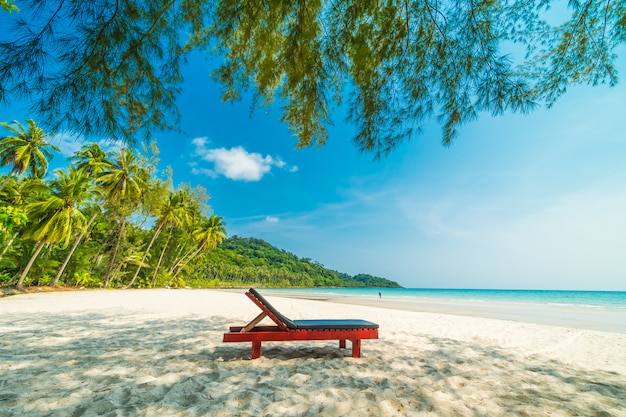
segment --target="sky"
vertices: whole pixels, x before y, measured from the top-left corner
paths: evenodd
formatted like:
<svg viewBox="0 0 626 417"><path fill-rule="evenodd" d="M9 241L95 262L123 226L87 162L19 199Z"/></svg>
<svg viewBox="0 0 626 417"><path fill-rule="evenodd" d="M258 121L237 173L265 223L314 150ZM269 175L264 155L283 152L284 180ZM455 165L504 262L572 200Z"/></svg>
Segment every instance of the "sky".
<svg viewBox="0 0 626 417"><path fill-rule="evenodd" d="M296 149L296 139L280 119L280 107L258 108L250 117L250 101L221 103L219 87L209 78L210 62L201 55L193 55L184 71L185 80L179 101L182 133L164 132L154 137L161 151L159 170L172 166L175 182L203 186L211 196L209 203L214 213L224 218L229 236L256 237L303 258L309 258L331 269L350 274L366 273L390 279L408 288L482 288L509 289L626 290L626 85L573 87L550 109L540 108L527 115L507 113L496 118L484 113L477 121L463 126L451 147L441 146L441 129L433 120L421 134L400 145L390 156L374 161L373 154L361 153L352 141L356 128L344 122L345 107L336 109L326 146ZM0 108L0 121L25 120L31 117L20 103ZM60 134L51 139L68 156L83 144ZM64 159L57 155L50 168L63 165ZM622 59L619 67L622 78L626 68Z"/></svg>

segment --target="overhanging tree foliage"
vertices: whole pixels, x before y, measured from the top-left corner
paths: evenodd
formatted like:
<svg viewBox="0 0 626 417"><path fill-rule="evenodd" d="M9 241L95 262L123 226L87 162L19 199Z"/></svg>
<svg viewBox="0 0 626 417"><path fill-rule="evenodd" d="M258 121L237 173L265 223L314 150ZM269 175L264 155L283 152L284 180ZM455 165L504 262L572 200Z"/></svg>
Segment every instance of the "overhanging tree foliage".
<svg viewBox="0 0 626 417"><path fill-rule="evenodd" d="M13 0L0 0L0 7L5 11L10 13L14 11L18 11L19 9L15 5Z"/></svg>
<svg viewBox="0 0 626 417"><path fill-rule="evenodd" d="M224 58L213 76L222 83L224 100L237 100L249 89L261 105L277 101L283 106L282 118L298 138L298 146L324 145L332 109L346 101L348 118L357 126L356 142L360 148L381 156L418 131L433 117L440 121L444 145L452 143L460 125L476 118L480 112L528 111L542 103L550 105L573 83L617 83L616 50L626 39L626 0L570 0L562 14L545 12L555 2L548 0L385 0L361 2L311 0L193 0L171 1L98 0L86 2L64 0L41 0L20 4L20 12L2 16L16 25L0 43L0 99L28 98L44 121L53 128L67 128L80 134L104 134L130 141L155 129L174 127L177 121L175 100L181 84L180 68L188 52L201 47ZM525 50L525 57L515 60L504 45Z"/></svg>

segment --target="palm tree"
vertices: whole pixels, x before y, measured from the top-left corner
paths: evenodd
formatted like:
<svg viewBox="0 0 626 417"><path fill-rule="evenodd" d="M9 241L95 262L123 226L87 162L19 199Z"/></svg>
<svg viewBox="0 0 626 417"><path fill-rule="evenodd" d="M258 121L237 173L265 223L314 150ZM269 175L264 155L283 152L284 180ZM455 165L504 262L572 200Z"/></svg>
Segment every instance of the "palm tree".
<svg viewBox="0 0 626 417"><path fill-rule="evenodd" d="M212 215L200 224L193 234L198 246L196 250L188 256L184 257L182 262L175 271L172 280L185 268L188 263L198 255L201 251L214 249L215 247L225 239L226 235L225 223L223 221L221 216Z"/></svg>
<svg viewBox="0 0 626 417"><path fill-rule="evenodd" d="M74 190L73 194L76 206L80 206L86 201L93 197L95 192L91 181L87 173L82 170L70 168L68 181L72 182L75 189ZM100 210L95 210L93 215L84 227L80 228L81 231L78 237L75 238L71 248L57 272L50 285L57 285L58 282L69 262L79 244L95 220Z"/></svg>
<svg viewBox="0 0 626 417"><path fill-rule="evenodd" d="M107 154L96 142L91 142L86 144L78 151L74 153L74 155L67 159L72 162L73 166L84 171L90 177L95 178L103 172L106 168L111 166L111 162L108 158Z"/></svg>
<svg viewBox="0 0 626 417"><path fill-rule="evenodd" d="M106 166L101 174L97 177L96 182L101 186L101 190L107 202L115 206L113 208L119 219L119 228L118 235L109 262L105 279L105 288L110 283L125 225L127 218L140 204L142 194L146 188L149 172L138 160L130 149L120 149L115 153L110 165Z"/></svg>
<svg viewBox="0 0 626 417"><path fill-rule="evenodd" d="M67 159L73 162L73 166L79 171L84 173L85 177L92 180L102 173L106 167L111 167L111 162L108 158L107 154L96 142L90 142L84 146L71 157ZM70 260L78 246L90 228L100 212L97 208L93 210L93 214L75 241L50 285L56 285L64 272ZM86 187L85 192L87 198L98 195L98 190L84 183L84 178L81 178L81 184Z"/></svg>
<svg viewBox="0 0 626 417"><path fill-rule="evenodd" d="M179 265L186 260L188 256L194 252L197 247L193 234L195 230L199 228L202 222L207 219L205 213L211 209L206 203L210 198L205 189L201 187L191 188L187 185L183 185L185 190L190 197L189 200L190 209L193 214L192 221L181 229L177 229L175 234L171 235L175 237L176 247L169 256L171 260L171 264L168 269L171 276Z"/></svg>
<svg viewBox="0 0 626 417"><path fill-rule="evenodd" d="M183 189L174 193L170 193L169 197L165 204L160 209L159 217L155 223L156 229L151 240L148 245L133 277L127 287L131 287L136 279L153 244L164 228L168 227L181 226L189 223L192 217L193 213L188 201L189 199L187 194ZM167 246L167 241L163 248L163 252ZM158 268L158 264L155 270L155 275ZM162 259L162 255L159 260Z"/></svg>
<svg viewBox="0 0 626 417"><path fill-rule="evenodd" d="M42 129L38 127L32 119L28 119L28 129L26 129L17 121L13 122L14 126L4 122L0 123L1 126L11 131L14 136L6 136L0 139L0 166L5 166L12 165L11 170L0 187L0 192L4 189L9 179L13 174L17 173L21 175L27 171L30 171L32 178L44 177L48 167L48 162L53 156L51 150L59 152L59 148L46 141L47 136Z"/></svg>
<svg viewBox="0 0 626 417"><path fill-rule="evenodd" d="M19 290L23 290L23 283L40 252L46 244L54 243L63 241L65 246L69 243L74 229L84 225L85 218L75 204L83 198L85 191L83 187L76 185L80 182L75 179L80 174L75 170L68 171L56 171L57 177L50 182L51 196L41 201L26 205L26 212L30 222L26 227L23 237L37 242L34 252L22 273L16 285Z"/></svg>
<svg viewBox="0 0 626 417"><path fill-rule="evenodd" d="M199 212L199 202L196 195L188 188L186 187L177 192L178 203L178 209L174 218L174 221L170 222L168 234L158 259L156 267L154 269L152 280L153 288L156 284L158 272L167 249L168 249L174 228L182 230L184 234L186 230L190 230L190 227L195 220Z"/></svg>

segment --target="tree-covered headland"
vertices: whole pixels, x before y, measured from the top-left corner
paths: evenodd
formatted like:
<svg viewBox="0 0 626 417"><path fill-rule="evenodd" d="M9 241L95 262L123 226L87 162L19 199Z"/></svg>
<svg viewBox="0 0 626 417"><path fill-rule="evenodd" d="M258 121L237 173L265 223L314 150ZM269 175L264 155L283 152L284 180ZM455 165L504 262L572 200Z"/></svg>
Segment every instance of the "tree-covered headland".
<svg viewBox="0 0 626 417"><path fill-rule="evenodd" d="M308 258L300 258L293 254L277 248L262 240L253 238L243 238L235 236L225 240L214 250L209 252L205 257L207 261L200 267L199 274L204 279L211 279L210 285L225 285L248 286L254 284L269 287L379 287L396 288L400 287L396 282L366 274L358 274L354 276L327 269L322 265Z"/></svg>

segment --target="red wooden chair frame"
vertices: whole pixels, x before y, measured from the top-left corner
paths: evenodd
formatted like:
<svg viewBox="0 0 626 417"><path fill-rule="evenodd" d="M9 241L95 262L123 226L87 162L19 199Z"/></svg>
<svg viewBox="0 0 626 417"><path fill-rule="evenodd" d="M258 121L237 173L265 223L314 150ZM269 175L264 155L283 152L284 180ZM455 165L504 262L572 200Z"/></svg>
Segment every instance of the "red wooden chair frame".
<svg viewBox="0 0 626 417"><path fill-rule="evenodd" d="M266 341L330 340L338 340L340 348L346 348L346 340L350 340L352 345L352 358L361 358L361 339L378 339L378 324L363 320L291 320L282 315L254 289L250 289L246 294L262 311L258 316L245 326L233 326L229 328L229 332L224 334L223 342L252 342L252 351L251 360L261 357L261 342ZM275 322L276 326L256 326L266 316Z"/></svg>

